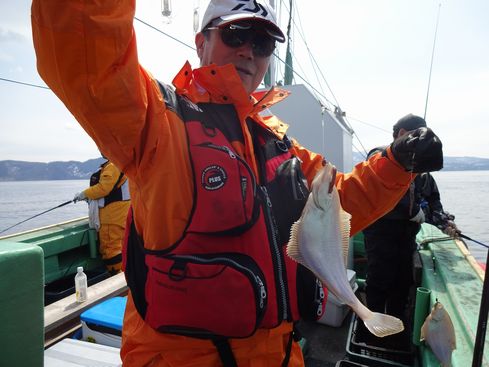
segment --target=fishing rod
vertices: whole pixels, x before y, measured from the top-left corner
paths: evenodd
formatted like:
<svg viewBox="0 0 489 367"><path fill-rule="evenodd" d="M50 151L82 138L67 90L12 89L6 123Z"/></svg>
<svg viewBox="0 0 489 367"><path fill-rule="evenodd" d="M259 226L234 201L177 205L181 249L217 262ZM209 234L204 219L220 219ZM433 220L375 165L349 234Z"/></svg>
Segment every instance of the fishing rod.
<svg viewBox="0 0 489 367"><path fill-rule="evenodd" d="M51 211L58 208L62 207L75 201L71 200L66 202L65 202L57 206L42 212L24 220L13 225L1 231L0 230L0 234L1 234L14 227L34 218Z"/></svg>
<svg viewBox="0 0 489 367"><path fill-rule="evenodd" d="M451 240L454 238L450 236L445 236L447 237L432 238L428 238L419 243L420 246L423 246L429 243L438 242L442 242L446 241ZM489 249L489 245L473 239L466 235L461 233L460 231L457 231L455 238L462 238L471 241L480 245L488 249ZM466 243L465 246L467 246Z"/></svg>
<svg viewBox="0 0 489 367"><path fill-rule="evenodd" d="M487 327L487 323L489 311L489 278L487 270L487 264L489 264L489 252L488 250L486 261L486 265L484 278L478 322L476 334L476 338L474 344L472 367L481 367L483 362L485 339ZM467 238L468 239L475 242L480 244L479 242L471 239Z"/></svg>
<svg viewBox="0 0 489 367"><path fill-rule="evenodd" d="M489 245L483 243L479 241L473 239L461 233L457 233L457 236L467 240L471 241L480 245L484 247L489 249Z"/></svg>
<svg viewBox="0 0 489 367"><path fill-rule="evenodd" d="M431 80L434 56L436 43L437 35L439 20L440 15L441 3L439 5L437 18L434 37L433 46L432 51L430 68L428 82L426 98L425 105L424 115L424 119L426 120L427 110L429 95Z"/></svg>

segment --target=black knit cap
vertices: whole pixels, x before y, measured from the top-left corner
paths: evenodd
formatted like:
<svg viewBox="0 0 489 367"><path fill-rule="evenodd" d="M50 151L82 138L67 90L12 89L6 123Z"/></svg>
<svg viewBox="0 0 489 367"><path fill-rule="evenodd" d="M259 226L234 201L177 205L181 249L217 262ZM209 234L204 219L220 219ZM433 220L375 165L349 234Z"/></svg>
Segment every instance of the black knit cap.
<svg viewBox="0 0 489 367"><path fill-rule="evenodd" d="M425 127L427 126L426 122L422 117L411 114L408 114L400 119L393 127L393 134L394 138L396 138L398 134L398 132L402 129L404 129L408 131L414 130L421 127Z"/></svg>

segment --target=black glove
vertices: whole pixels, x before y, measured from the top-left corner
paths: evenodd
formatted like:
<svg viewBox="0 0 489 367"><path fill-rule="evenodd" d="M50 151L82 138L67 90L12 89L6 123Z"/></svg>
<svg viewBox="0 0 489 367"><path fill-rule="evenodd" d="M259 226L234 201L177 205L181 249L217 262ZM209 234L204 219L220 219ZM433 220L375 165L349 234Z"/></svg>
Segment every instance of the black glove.
<svg viewBox="0 0 489 367"><path fill-rule="evenodd" d="M394 157L407 171L411 171L415 173L437 171L443 168L443 159L442 144L439 138L433 132L430 128L422 127L399 137L391 144L391 150Z"/></svg>

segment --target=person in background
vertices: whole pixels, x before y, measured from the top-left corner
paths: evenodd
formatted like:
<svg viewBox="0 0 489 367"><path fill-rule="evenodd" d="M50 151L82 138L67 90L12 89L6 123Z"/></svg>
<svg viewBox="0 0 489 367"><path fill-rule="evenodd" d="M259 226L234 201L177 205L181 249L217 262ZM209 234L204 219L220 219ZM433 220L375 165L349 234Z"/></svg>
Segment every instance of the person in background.
<svg viewBox="0 0 489 367"><path fill-rule="evenodd" d="M324 157L308 150L286 135L287 125L275 116L266 113L268 108L287 97L288 91L276 89L256 91L268 68L276 43L286 41L267 0L210 0L194 42L201 66L193 70L188 61L173 80L173 87L159 82L139 64L133 23L135 8L134 0L96 1L61 0L57 1L33 0L32 25L39 73L110 160L123 170L130 180L132 208L126 247L123 252L125 276L130 290L123 323L121 356L124 366L180 367L201 366L304 366L304 360L293 328L294 322L302 318L316 319L324 305L320 285L312 274L288 257L285 251L292 223L299 218L308 196L308 189L315 175L324 166ZM442 145L430 128L413 131L414 143L402 138L349 173L336 175L336 183L343 208L352 215L351 229L354 234L392 208L405 192L415 172L437 170L442 167ZM173 57L172 49L166 49L166 56Z"/></svg>
<svg viewBox="0 0 489 367"><path fill-rule="evenodd" d="M94 210L98 210L98 218L99 226L98 230L99 244L99 251L107 269L110 273L115 274L121 271L122 261L122 244L125 232L126 220L130 204L130 196L127 177L110 161L106 161L101 165L99 170L92 175L90 179L90 187L81 192L76 194L73 200L75 202L83 200L92 200L94 205Z"/></svg>
<svg viewBox="0 0 489 367"><path fill-rule="evenodd" d="M406 193L392 210L363 230L365 248L367 256L366 295L367 306L373 311L384 313L398 317L403 321L407 321L405 313L411 285L413 285L413 256L417 247L416 236L421 227L421 223L426 222L436 225L453 238L456 234L457 228L453 221L448 220L449 214L444 212L439 193L435 180L429 173L419 173L411 183ZM393 127L393 140L406 136L417 129L426 127L426 121L418 116L408 114L399 120ZM368 156L372 156L386 147L379 147L370 151Z"/></svg>

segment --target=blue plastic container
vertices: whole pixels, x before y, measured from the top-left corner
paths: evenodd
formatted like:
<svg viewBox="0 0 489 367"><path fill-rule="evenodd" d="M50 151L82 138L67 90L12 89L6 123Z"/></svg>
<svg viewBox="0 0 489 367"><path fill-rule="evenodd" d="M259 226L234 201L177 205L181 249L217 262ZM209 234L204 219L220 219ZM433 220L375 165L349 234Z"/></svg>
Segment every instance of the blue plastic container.
<svg viewBox="0 0 489 367"><path fill-rule="evenodd" d="M115 347L120 347L121 341L123 318L127 301L127 297L113 297L87 310L80 315L82 326L82 340Z"/></svg>

